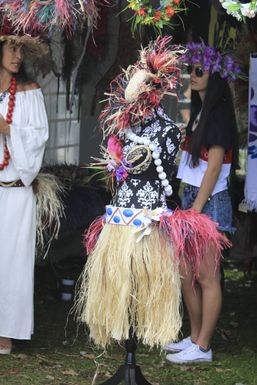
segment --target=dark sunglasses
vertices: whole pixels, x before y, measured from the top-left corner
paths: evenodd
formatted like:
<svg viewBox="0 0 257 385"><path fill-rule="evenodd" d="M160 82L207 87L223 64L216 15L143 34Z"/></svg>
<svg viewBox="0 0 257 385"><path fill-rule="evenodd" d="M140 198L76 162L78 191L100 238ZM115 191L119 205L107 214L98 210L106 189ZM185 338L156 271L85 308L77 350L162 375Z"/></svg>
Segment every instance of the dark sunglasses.
<svg viewBox="0 0 257 385"><path fill-rule="evenodd" d="M187 73L190 74L194 71L194 72L196 76L197 77L199 78L203 76L204 72L202 68L200 67L194 67L190 65L188 66L187 67Z"/></svg>

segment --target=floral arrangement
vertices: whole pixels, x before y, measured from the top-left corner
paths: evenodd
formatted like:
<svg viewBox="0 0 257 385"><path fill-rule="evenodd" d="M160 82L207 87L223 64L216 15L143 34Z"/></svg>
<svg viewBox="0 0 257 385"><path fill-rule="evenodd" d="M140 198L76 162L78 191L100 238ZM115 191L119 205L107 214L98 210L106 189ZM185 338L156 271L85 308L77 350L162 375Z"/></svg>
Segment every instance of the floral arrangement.
<svg viewBox="0 0 257 385"><path fill-rule="evenodd" d="M257 10L257 0L253 0L249 2L245 3L242 3L238 0L220 0L222 7L226 9L227 13L237 18L237 20L241 21L245 21L247 16L249 18L253 18L256 16Z"/></svg>
<svg viewBox="0 0 257 385"><path fill-rule="evenodd" d="M115 189L116 182L121 182L127 179L128 173L124 167L132 167L126 163L123 156L122 147L122 141L118 137L114 135L110 135L107 142L107 147L101 146L101 152L102 158L92 158L96 161L91 163L87 166L84 167L93 171L92 177L96 178L100 181L104 181L106 185L107 189L113 192Z"/></svg>
<svg viewBox="0 0 257 385"><path fill-rule="evenodd" d="M148 116L152 115L155 108L159 106L165 93L176 94L177 86L181 72L178 66L179 57L185 50L178 46L170 45L171 40L171 36L159 37L155 40L150 42L148 46L139 52L140 57L134 66L130 66L115 78L110 84L110 91L106 94L108 97L107 102L99 118L101 128L105 137L141 123ZM126 91L131 82L136 74L143 70L146 79L142 79L140 85L134 93L133 98L126 98Z"/></svg>
<svg viewBox="0 0 257 385"><path fill-rule="evenodd" d="M164 26L172 27L172 19L174 15L187 9L184 6L184 0L160 0L160 5L157 9L151 5L150 0L128 0L128 7L134 12L132 24L132 28L133 32L139 24L140 25L152 26L160 33Z"/></svg>
<svg viewBox="0 0 257 385"><path fill-rule="evenodd" d="M14 1L4 0L0 0L0 10L11 22L15 26L17 31L21 30L25 33L32 34L36 34L44 32L50 32L53 28L58 28L61 30L65 30L68 35L72 35L75 31L80 29L86 22L90 25L95 25L99 16L98 13L98 5L100 5L100 0L48 0L44 1L32 0L18 0ZM101 0L107 4L109 0Z"/></svg>
<svg viewBox="0 0 257 385"><path fill-rule="evenodd" d="M190 65L200 63L205 71L209 71L213 74L214 73L219 73L221 77L229 81L234 80L241 76L241 71L239 66L230 55L222 55L216 48L207 46L203 42L197 43L191 42L186 45L187 50L181 57L181 62Z"/></svg>
<svg viewBox="0 0 257 385"><path fill-rule="evenodd" d="M109 159L107 166L107 170L112 173L112 176L115 176L118 182L123 181L128 178L128 173L123 166L124 163L123 156L121 141L115 135L111 135L108 140L107 145L107 150L110 158Z"/></svg>

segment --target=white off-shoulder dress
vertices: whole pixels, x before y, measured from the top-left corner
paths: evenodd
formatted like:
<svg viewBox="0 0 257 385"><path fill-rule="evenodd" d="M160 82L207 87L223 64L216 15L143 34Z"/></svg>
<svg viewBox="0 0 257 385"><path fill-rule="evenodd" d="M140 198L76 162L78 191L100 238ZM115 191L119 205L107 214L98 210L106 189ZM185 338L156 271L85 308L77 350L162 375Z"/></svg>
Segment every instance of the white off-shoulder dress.
<svg viewBox="0 0 257 385"><path fill-rule="evenodd" d="M15 106L13 112L12 124L10 126L10 135L6 139L11 157L9 165L0 172L0 182L7 182L21 179L25 187L0 187L0 336L18 339L30 339L33 332L33 308L34 270L36 227L36 202L31 185L41 167L46 142L48 138L48 124L43 95L40 89L33 89L16 93ZM0 104L0 112L5 118L8 108L9 94L4 99ZM3 158L4 136L0 133L0 162Z"/></svg>

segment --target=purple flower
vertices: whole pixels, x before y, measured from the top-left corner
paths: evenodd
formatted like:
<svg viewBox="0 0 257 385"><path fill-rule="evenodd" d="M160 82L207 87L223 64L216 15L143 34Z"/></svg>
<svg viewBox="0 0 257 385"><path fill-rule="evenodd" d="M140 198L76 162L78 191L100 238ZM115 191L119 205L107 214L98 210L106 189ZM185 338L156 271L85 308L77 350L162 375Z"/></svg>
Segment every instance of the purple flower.
<svg viewBox="0 0 257 385"><path fill-rule="evenodd" d="M133 165L128 163L124 160L123 159L123 163L126 167L131 168L133 167Z"/></svg>
<svg viewBox="0 0 257 385"><path fill-rule="evenodd" d="M122 167L124 166L120 166L118 169L117 168L115 172L116 176L116 180L120 182L120 181L124 181L128 176L128 175L127 171Z"/></svg>
<svg viewBox="0 0 257 385"><path fill-rule="evenodd" d="M229 75L228 71L224 70L221 74L221 77L224 79L229 77Z"/></svg>
<svg viewBox="0 0 257 385"><path fill-rule="evenodd" d="M114 171L117 165L115 161L111 160L112 161L109 161L106 167L109 172L110 172Z"/></svg>

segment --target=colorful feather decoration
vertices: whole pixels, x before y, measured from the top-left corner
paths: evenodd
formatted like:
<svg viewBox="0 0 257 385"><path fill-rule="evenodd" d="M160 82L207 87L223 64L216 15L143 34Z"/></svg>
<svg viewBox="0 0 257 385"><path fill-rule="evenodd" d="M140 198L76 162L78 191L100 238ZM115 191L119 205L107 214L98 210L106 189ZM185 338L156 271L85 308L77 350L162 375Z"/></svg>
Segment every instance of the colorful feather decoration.
<svg viewBox="0 0 257 385"><path fill-rule="evenodd" d="M204 260L208 265L209 256L208 251L211 249L217 267L219 261L222 257L222 250L231 246L231 243L225 235L221 234L218 230L218 225L210 219L207 215L200 213L193 209L185 210L176 209L171 215L169 212L160 217L160 228L167 236L170 240L173 246L175 255L183 265L183 261L189 263L193 270L193 280L194 282L199 273L200 265Z"/></svg>
<svg viewBox="0 0 257 385"><path fill-rule="evenodd" d="M41 1L35 0L18 0L16 1L0 0L0 10L11 22L14 25L17 32L21 31L33 35L45 32L51 32L52 29L58 28L65 31L67 35L71 36L76 31L81 29L85 23L96 26L99 15L98 11L98 7L104 3L106 5L110 4L108 0L102 0L100 5L100 0L58 0L54 1L50 0Z"/></svg>
<svg viewBox="0 0 257 385"><path fill-rule="evenodd" d="M103 217L98 217L92 222L88 230L85 232L83 242L87 255L91 254L93 250L101 232L103 228L104 224L104 222Z"/></svg>
<svg viewBox="0 0 257 385"><path fill-rule="evenodd" d="M164 94L176 94L176 87L180 77L180 70L178 66L178 57L185 51L180 47L170 45L171 39L171 36L159 37L145 48L140 51L140 58L134 66L130 66L115 78L110 84L110 92L105 94L108 96L107 102L99 118L100 124L105 137L114 134L127 128L141 123L144 118L152 114L154 108L158 107ZM145 81L140 82L139 92L135 92L135 98L127 98L125 92L128 85L139 71L146 73Z"/></svg>

